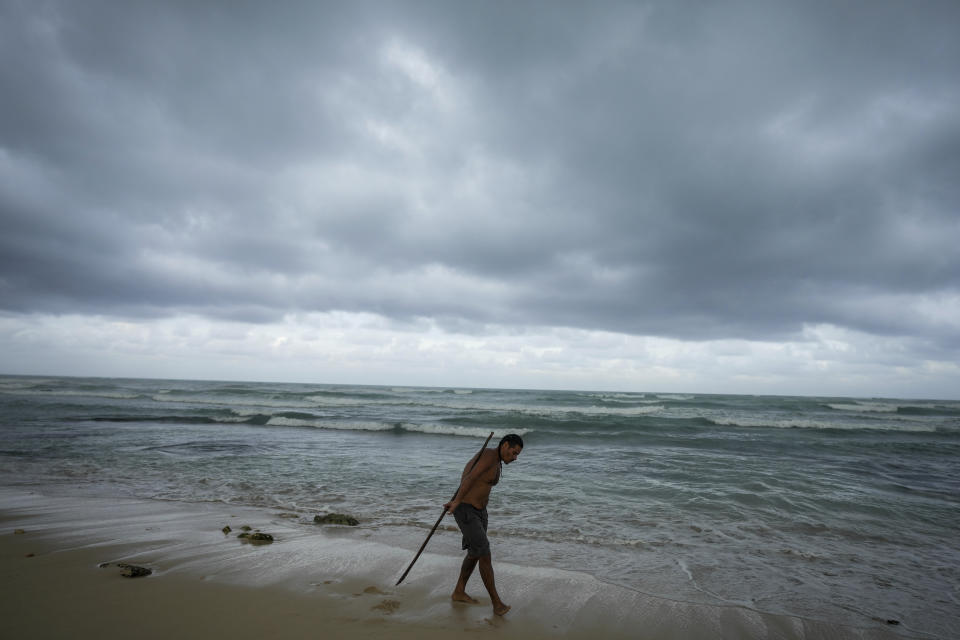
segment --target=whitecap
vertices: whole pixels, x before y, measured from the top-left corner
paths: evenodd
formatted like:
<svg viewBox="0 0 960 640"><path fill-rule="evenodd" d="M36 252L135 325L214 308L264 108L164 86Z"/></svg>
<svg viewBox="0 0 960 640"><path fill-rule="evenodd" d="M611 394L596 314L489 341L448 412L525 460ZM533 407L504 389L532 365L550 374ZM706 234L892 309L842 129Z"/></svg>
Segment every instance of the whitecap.
<svg viewBox="0 0 960 640"><path fill-rule="evenodd" d="M274 416L267 421L267 425L272 426L303 427L307 427L323 429L344 430L377 431L386 431L394 429L394 425L388 423L376 422L349 421L337 422L318 420L310 420L278 416Z"/></svg>
<svg viewBox="0 0 960 640"><path fill-rule="evenodd" d="M490 429L482 427L463 427L450 425L432 424L427 423L423 424L403 423L401 429L411 432L415 432L439 435L449 435L473 437L487 437L493 430L495 438L500 437L509 433L514 433L521 436L525 435L531 431L530 429L522 429L504 430Z"/></svg>
<svg viewBox="0 0 960 640"><path fill-rule="evenodd" d="M877 422L873 423L848 423L826 420L804 419L778 419L770 420L741 418L723 418L713 417L706 419L718 426L727 426L753 428L812 429L861 430L897 431L912 432L936 432L936 427L917 424L901 424Z"/></svg>
<svg viewBox="0 0 960 640"><path fill-rule="evenodd" d="M199 394L200 395L168 395L156 394L151 397L156 402L203 404L216 405L234 405L279 408L316 408L318 403L293 400L276 399L260 397L252 398L232 396Z"/></svg>
<svg viewBox="0 0 960 640"><path fill-rule="evenodd" d="M61 390L38 390L26 388L21 390L14 390L0 389L0 393L5 393L17 395L30 395L41 396L64 397L84 397L114 399L137 399L140 394L120 392Z"/></svg>
<svg viewBox="0 0 960 640"><path fill-rule="evenodd" d="M842 411L869 412L874 412L887 413L896 412L900 407L899 405L886 403L874 402L857 402L853 404L841 403L830 403L826 405L832 409Z"/></svg>

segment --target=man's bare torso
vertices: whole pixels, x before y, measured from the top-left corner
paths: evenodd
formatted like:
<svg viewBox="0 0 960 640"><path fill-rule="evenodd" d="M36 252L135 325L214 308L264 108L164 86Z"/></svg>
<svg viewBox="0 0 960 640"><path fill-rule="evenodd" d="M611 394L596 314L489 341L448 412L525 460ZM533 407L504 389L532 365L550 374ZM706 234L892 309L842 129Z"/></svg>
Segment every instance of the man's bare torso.
<svg viewBox="0 0 960 640"><path fill-rule="evenodd" d="M481 458L477 464L477 468L483 470L467 493L460 498L461 502L470 504L479 509L486 508L491 490L499 481L501 468L498 450L493 448L488 448L479 454ZM470 459L464 468L461 478L463 480L467 475L473 464L474 458Z"/></svg>

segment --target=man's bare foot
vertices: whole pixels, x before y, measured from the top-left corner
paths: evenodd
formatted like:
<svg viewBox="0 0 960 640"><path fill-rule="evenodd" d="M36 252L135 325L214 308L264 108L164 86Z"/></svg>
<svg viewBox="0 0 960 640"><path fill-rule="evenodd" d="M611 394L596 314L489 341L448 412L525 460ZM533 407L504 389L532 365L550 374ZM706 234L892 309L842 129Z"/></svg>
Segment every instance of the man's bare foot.
<svg viewBox="0 0 960 640"><path fill-rule="evenodd" d="M511 608L511 606L502 603L502 602L498 605L494 606L493 610L495 615L501 616L505 615Z"/></svg>
<svg viewBox="0 0 960 640"><path fill-rule="evenodd" d="M477 604L479 601L471 597L465 593L454 593L450 596L453 601L466 603L471 604Z"/></svg>

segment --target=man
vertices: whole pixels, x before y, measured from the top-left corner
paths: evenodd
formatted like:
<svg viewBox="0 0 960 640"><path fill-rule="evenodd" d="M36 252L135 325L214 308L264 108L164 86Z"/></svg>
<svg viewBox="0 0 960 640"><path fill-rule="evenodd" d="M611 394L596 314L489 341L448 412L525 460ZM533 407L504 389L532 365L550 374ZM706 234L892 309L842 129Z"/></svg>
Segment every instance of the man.
<svg viewBox="0 0 960 640"><path fill-rule="evenodd" d="M481 578L491 598L494 614L502 616L512 608L503 603L496 590L489 543L487 537L487 505L492 487L499 481L503 463L509 464L517 459L523 448L523 442L519 435L509 434L501 439L496 449L486 448L471 459L464 468L461 484L454 499L444 506L454 517L463 535L462 548L467 551L456 586L451 597L455 602L478 603L465 592L466 583L479 563ZM479 455L476 465L472 465Z"/></svg>

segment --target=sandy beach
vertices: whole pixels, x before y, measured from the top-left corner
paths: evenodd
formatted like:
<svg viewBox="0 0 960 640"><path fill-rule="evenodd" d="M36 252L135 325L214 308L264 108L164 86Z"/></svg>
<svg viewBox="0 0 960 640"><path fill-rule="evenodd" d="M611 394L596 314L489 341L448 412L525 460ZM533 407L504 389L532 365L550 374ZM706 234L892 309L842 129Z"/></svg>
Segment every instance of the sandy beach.
<svg viewBox="0 0 960 640"><path fill-rule="evenodd" d="M448 615L438 617L434 625L421 624L397 614L401 608L433 609L438 605L416 588L402 592L368 580L347 581L335 570L326 578L322 567L304 567L277 541L274 549L244 544L235 539L242 521L262 525L246 510L234 510L235 516L199 512L182 506L118 501L86 501L72 508L56 502L4 510L0 514L0 576L4 585L0 611L9 637L52 638L95 638L114 637L167 638L215 635L234 638L375 637L420 638L448 636L453 632L497 630L502 637L528 637L531 629L511 629L506 621L492 618L487 608L446 605ZM152 569L150 577L128 578L121 575L120 561ZM219 529L232 523L238 530L225 535ZM209 524L211 536L195 535ZM77 518L77 510L87 511L87 518Z"/></svg>
<svg viewBox="0 0 960 640"><path fill-rule="evenodd" d="M329 527L315 535L297 537L281 516L255 510L127 500L76 499L5 494L0 511L0 577L4 586L0 609L9 637L52 638L102 638L117 637L164 638L214 635L235 638L301 638L318 636L340 638L424 638L495 633L498 638L549 637L560 631L545 620L535 621L530 612L506 618L493 616L478 580L473 586L481 605L451 604L446 583L429 588L412 576L401 588L375 576L379 563L375 558L366 570L354 571L359 558L375 555L340 536L351 534L345 528ZM243 543L235 537L245 523L277 536L275 543L261 546ZM150 568L152 575L135 578L123 577L117 562ZM438 559L427 553L417 565L430 574ZM458 563L452 561L447 571L452 575ZM222 533L223 526L232 526L229 534ZM397 558L408 552L397 549Z"/></svg>
<svg viewBox="0 0 960 640"><path fill-rule="evenodd" d="M413 637L580 638L904 638L902 631L845 629L792 617L766 615L739 607L716 608L673 602L606 585L584 575L508 565L497 566L501 592L514 609L504 618L493 616L478 577L469 588L481 605L451 604L449 594L459 559L427 552L401 587L392 584L412 556L409 550L367 542L362 532L346 527L308 527L286 514L243 507L119 499L55 497L7 490L0 495L0 576L3 586L0 610L10 637L50 638L171 637L291 638L320 637L348 638ZM243 543L236 536L243 524L273 534L275 542L261 546ZM118 562L151 568L152 575L136 578L122 577Z"/></svg>
<svg viewBox="0 0 960 640"><path fill-rule="evenodd" d="M124 579L117 568L97 568L103 557L121 556L137 551L131 547L111 545L65 550L29 534L3 536L0 549L5 594L0 609L9 638L100 638L121 637L160 638L185 638L212 635L235 638L374 637L429 637L427 630L410 625L392 624L383 616L352 617L339 611L334 601L303 594L231 585L185 575Z"/></svg>

